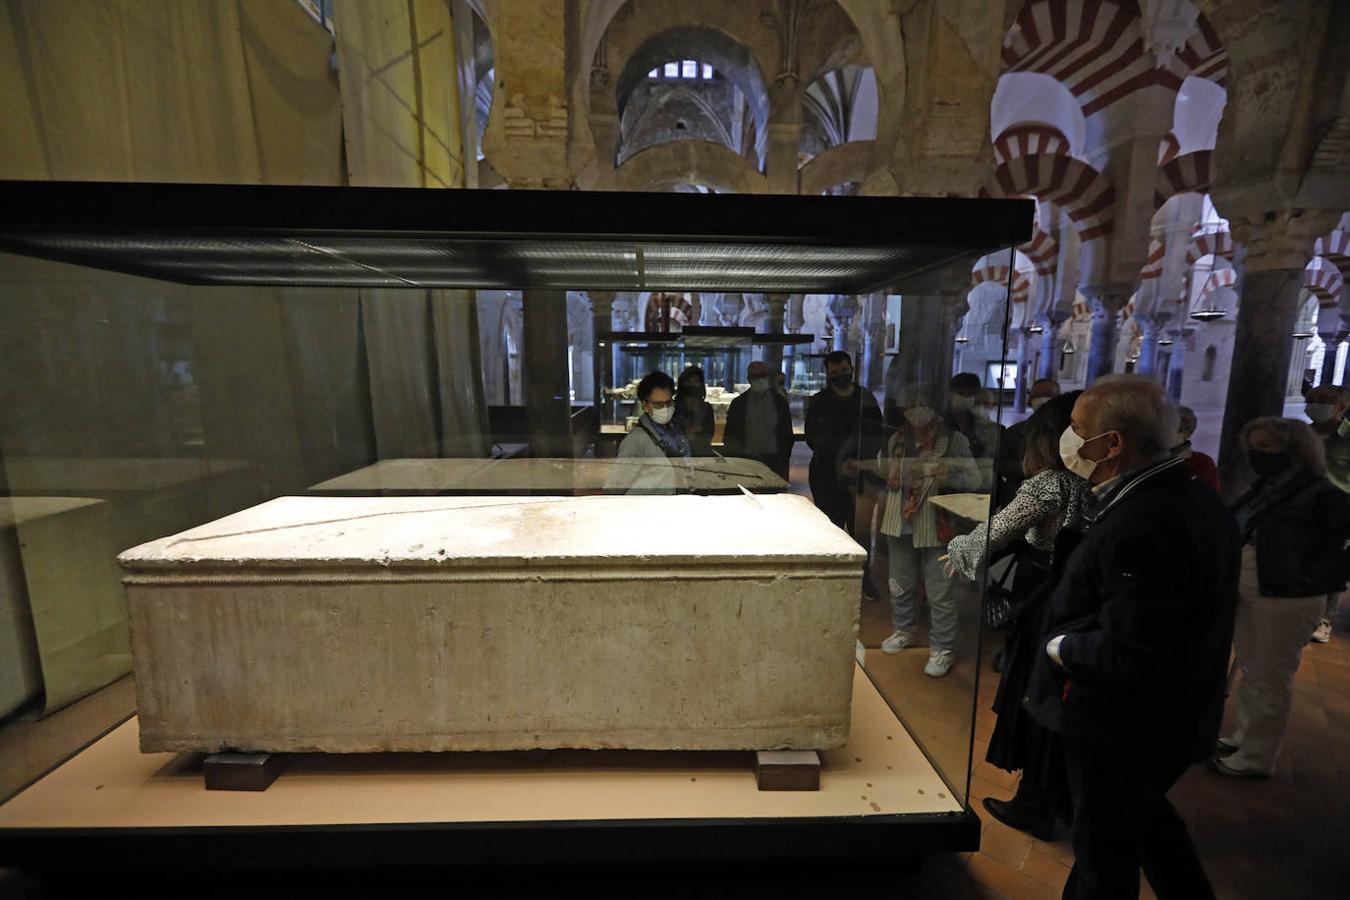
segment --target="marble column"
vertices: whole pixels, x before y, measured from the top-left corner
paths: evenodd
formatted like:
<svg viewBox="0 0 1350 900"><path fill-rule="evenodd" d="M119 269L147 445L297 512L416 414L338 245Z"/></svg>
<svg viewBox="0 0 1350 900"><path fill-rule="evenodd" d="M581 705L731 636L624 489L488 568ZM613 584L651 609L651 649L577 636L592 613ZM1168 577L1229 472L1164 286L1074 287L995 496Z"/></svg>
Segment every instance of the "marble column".
<svg viewBox="0 0 1350 900"><path fill-rule="evenodd" d="M852 295L837 294L832 296L827 307L827 314L834 327L832 349L836 351L849 351L849 330L854 319L859 311L858 299Z"/></svg>
<svg viewBox="0 0 1350 900"><path fill-rule="evenodd" d="M1029 350L1034 337L1030 327L1021 327L1010 332L1016 336L1017 345L1016 350L1017 374L1013 404L1013 408L1018 411L1025 411L1029 386L1026 374Z"/></svg>
<svg viewBox="0 0 1350 900"><path fill-rule="evenodd" d="M613 342L607 335L613 331L614 291L590 290L586 293L590 301L594 334L596 342L594 357L594 365L595 397L598 404L603 399L603 387L618 385L606 384L606 373L612 373L614 353Z"/></svg>
<svg viewBox="0 0 1350 900"><path fill-rule="evenodd" d="M1168 331L1168 335L1174 342L1169 363L1169 370L1166 374L1166 383L1168 396L1175 402L1180 403L1183 384L1187 345L1191 333L1181 325Z"/></svg>
<svg viewBox="0 0 1350 900"><path fill-rule="evenodd" d="M765 293L763 297L766 305L767 315L765 323L765 333L781 336L784 332L786 309L790 295L785 293ZM784 356L784 346L780 344L769 344L764 347L764 359L773 371L779 371L783 369Z"/></svg>
<svg viewBox="0 0 1350 900"><path fill-rule="evenodd" d="M862 361L860 370L862 382L870 387L880 386L884 379L884 360L886 341L886 323L885 318L887 299L886 294L870 294L864 299L862 323L863 340Z"/></svg>
<svg viewBox="0 0 1350 900"><path fill-rule="evenodd" d="M1158 341L1170 316L1164 312L1141 318L1140 323L1142 332L1139 358L1134 369L1137 374L1155 377L1157 373Z"/></svg>
<svg viewBox="0 0 1350 900"><path fill-rule="evenodd" d="M1333 380L1336 361L1342 339L1339 332L1320 332L1319 336L1324 344L1324 351L1318 386L1332 384Z"/></svg>
<svg viewBox="0 0 1350 900"><path fill-rule="evenodd" d="M1128 285L1095 285L1082 288L1082 293L1088 298L1092 313L1089 354L1084 383L1089 387L1097 378L1112 372L1117 348L1119 315L1129 299L1130 290Z"/></svg>
<svg viewBox="0 0 1350 900"><path fill-rule="evenodd" d="M523 294L523 332L522 367L530 454L535 457L569 457L572 453L568 375L566 292L554 290L525 290Z"/></svg>
<svg viewBox="0 0 1350 900"><path fill-rule="evenodd" d="M1292 333L1298 317L1302 270L1290 268L1247 273L1242 280L1232 362L1222 429L1219 465L1223 484L1237 486L1246 476L1238 440L1241 427L1256 417L1282 414L1293 349Z"/></svg>
<svg viewBox="0 0 1350 900"><path fill-rule="evenodd" d="M1058 374L1058 361L1060 349L1060 340L1059 333L1063 323L1068 320L1068 316L1056 313L1038 317L1038 324L1045 329L1040 333L1041 343L1040 365L1036 375L1038 379L1056 379Z"/></svg>

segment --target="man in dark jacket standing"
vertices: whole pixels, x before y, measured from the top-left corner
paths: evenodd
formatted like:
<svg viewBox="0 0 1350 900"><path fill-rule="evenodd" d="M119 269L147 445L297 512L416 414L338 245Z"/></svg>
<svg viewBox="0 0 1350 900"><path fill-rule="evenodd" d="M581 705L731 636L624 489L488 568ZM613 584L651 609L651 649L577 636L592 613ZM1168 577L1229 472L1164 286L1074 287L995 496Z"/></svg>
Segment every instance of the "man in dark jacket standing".
<svg viewBox="0 0 1350 900"><path fill-rule="evenodd" d="M882 445L882 420L879 406L869 390L855 383L851 357L845 351L833 351L824 360L829 385L808 399L805 417L805 438L813 453L809 469L809 482L814 504L836 524L852 536L860 470L859 460L874 460Z"/></svg>
<svg viewBox="0 0 1350 900"><path fill-rule="evenodd" d="M1024 702L1035 719L1061 735L1073 809L1072 842L1076 860L1063 894L1067 898L1138 898L1140 866L1159 897L1214 897L1185 825L1167 799L1167 791L1191 764L1209 757L1217 739L1237 598L1240 540L1236 522L1213 492L1190 478L1184 460L1166 452L1175 439L1177 416L1158 384L1124 376L1100 382L1080 396L1060 445L1066 467L1093 482L1095 501L1079 527L1062 530L1055 555L1062 570L1047 609L1045 650L1031 676Z"/></svg>
<svg viewBox="0 0 1350 900"><path fill-rule="evenodd" d="M723 437L725 456L759 460L786 481L790 480L789 463L794 440L790 410L786 398L775 390L769 365L762 361L754 361L748 366L747 375L750 390L736 397L729 406Z"/></svg>

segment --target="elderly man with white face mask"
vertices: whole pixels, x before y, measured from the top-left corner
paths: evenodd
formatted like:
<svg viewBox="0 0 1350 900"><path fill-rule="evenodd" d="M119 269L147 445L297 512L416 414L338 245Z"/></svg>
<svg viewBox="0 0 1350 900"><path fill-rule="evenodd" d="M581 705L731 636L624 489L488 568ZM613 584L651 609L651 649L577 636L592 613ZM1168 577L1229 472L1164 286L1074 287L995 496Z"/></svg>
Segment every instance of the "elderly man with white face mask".
<svg viewBox="0 0 1350 900"><path fill-rule="evenodd" d="M1214 897L1184 823L1165 797L1169 789L1191 764L1208 758L1217 739L1237 602L1240 537L1236 522L1215 493L1190 477L1184 458L1171 453L1178 427L1176 412L1156 382L1128 375L1101 380L1078 399L1059 445L1065 467L1093 483L1094 501L1078 526L1062 529L1054 548L1057 579L1047 606L1044 650L1030 675L1023 705L1045 727L1060 734L1074 815L1071 833L1075 859L1064 897L1138 897L1141 865L1159 897Z"/></svg>

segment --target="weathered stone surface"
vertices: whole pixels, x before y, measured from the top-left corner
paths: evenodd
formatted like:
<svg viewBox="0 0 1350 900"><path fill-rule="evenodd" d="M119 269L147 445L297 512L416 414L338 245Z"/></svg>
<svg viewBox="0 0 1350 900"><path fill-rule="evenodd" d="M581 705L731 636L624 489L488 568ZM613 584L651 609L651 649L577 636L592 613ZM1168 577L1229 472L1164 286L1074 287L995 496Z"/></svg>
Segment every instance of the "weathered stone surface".
<svg viewBox="0 0 1350 900"><path fill-rule="evenodd" d="M738 493L740 485L751 491L786 491L788 484L761 462L746 459L693 457L686 459L659 460L623 458L557 459L545 458L473 459L387 459L312 486L309 492L326 495L364 495L383 492L401 494L472 493L566 494L571 492L598 493L620 483L632 491L630 486L639 481L660 493ZM644 473L650 473L651 477L638 479Z"/></svg>
<svg viewBox="0 0 1350 900"><path fill-rule="evenodd" d="M821 749L846 741L863 551L800 496L759 497L407 498L283 498L123 553L144 750L328 751L337 752L559 748L712 749Z"/></svg>

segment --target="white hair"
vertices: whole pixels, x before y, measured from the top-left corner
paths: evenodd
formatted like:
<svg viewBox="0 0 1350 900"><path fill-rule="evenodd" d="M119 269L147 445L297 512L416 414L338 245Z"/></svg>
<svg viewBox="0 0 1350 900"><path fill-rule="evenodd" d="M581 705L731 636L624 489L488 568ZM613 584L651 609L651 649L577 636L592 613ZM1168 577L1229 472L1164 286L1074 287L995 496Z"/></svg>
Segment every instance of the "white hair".
<svg viewBox="0 0 1350 900"><path fill-rule="evenodd" d="M1095 405L1095 430L1100 433L1114 431L1128 436L1142 457L1152 457L1166 452L1176 443L1179 426L1177 409L1157 382L1140 375L1117 374L1100 377L1084 395L1092 397Z"/></svg>

